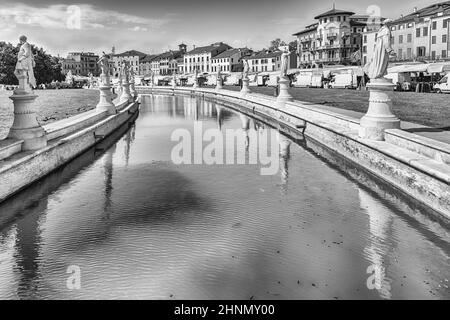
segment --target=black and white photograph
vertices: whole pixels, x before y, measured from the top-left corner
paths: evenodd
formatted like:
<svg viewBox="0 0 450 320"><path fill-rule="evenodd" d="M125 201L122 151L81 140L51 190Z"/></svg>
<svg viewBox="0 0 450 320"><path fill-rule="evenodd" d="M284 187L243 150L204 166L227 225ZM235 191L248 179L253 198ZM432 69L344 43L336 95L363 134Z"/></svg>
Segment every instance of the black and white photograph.
<svg viewBox="0 0 450 320"><path fill-rule="evenodd" d="M450 300L450 1L428 0L279 0L172 0L98 0L0 0L0 300L139 300L167 302L165 313L172 319L196 319L247 315L283 319L281 301L343 300Z"/></svg>

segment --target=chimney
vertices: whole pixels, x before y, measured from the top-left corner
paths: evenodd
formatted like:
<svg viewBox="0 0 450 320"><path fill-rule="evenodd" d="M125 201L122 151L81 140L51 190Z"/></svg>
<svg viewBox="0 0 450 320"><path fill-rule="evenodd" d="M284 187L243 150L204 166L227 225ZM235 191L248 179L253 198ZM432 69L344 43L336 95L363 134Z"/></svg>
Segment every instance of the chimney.
<svg viewBox="0 0 450 320"><path fill-rule="evenodd" d="M414 7L414 13L418 12L417 11L417 7Z"/></svg>

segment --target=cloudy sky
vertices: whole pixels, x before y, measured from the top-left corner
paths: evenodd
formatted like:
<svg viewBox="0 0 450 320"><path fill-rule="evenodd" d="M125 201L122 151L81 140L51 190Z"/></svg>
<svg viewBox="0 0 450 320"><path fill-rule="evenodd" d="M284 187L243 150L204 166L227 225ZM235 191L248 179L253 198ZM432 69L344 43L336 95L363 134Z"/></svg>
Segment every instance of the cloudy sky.
<svg viewBox="0 0 450 320"><path fill-rule="evenodd" d="M22 34L28 35L29 42L45 48L48 52L64 56L70 51L92 51L98 53L102 51L109 51L114 44L117 52L134 49L149 53L158 53L169 48L175 49L179 43L185 42L190 50L193 45L205 45L222 40L234 47L248 46L258 50L266 46L271 40L278 37L286 41L293 40L292 34L302 29L306 25L314 22L313 17L332 8L333 1L315 0L147 0L107 0L74 2L65 0L26 0L20 1L0 0L0 40L17 44L17 38ZM364 14L380 10L383 17L396 18L403 14L410 14L415 6L420 8L439 1L432 0L336 0L336 8L354 11L358 14Z"/></svg>

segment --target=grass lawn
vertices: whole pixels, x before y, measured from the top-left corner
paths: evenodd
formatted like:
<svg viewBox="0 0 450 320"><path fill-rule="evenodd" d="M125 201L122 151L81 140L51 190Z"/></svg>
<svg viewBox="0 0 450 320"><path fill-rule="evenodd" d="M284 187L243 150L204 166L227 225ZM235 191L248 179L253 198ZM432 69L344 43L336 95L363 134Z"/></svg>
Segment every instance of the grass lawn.
<svg viewBox="0 0 450 320"><path fill-rule="evenodd" d="M75 89L62 89L60 90L36 90L35 92L38 96L35 101L38 115L38 120L41 124L45 124L77 114L86 111L94 109L99 100L99 90ZM12 91L0 91L0 139L3 139L7 135L13 120L13 103L8 97L12 95Z"/></svg>
<svg viewBox="0 0 450 320"><path fill-rule="evenodd" d="M402 120L429 126L450 129L450 95L445 94L425 93L403 92L393 92L391 98L393 102L393 113ZM340 89L300 88L290 88L290 92L296 100L326 105L365 113L368 107L369 92L352 90ZM253 92L270 95L274 95L274 87L250 87ZM241 90L236 86L227 86L226 89L233 90Z"/></svg>

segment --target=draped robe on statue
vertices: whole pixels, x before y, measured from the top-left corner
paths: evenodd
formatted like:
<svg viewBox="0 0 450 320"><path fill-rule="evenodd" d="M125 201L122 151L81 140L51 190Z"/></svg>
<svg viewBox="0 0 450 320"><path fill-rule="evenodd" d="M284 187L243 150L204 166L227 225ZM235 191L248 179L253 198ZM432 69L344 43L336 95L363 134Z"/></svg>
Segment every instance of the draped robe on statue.
<svg viewBox="0 0 450 320"><path fill-rule="evenodd" d="M390 30L388 26L384 25L378 32L375 45L372 59L368 66L367 71L369 78L372 79L383 78L387 74L387 70L389 59L390 54L393 50L391 47L391 34Z"/></svg>
<svg viewBox="0 0 450 320"><path fill-rule="evenodd" d="M18 60L15 69L19 74L23 72L27 76L29 84L33 87L36 87L36 81L33 70L35 63L34 58L32 54L31 45L26 42L24 42L21 46L18 53Z"/></svg>

